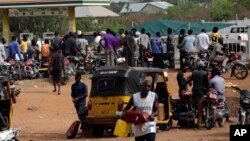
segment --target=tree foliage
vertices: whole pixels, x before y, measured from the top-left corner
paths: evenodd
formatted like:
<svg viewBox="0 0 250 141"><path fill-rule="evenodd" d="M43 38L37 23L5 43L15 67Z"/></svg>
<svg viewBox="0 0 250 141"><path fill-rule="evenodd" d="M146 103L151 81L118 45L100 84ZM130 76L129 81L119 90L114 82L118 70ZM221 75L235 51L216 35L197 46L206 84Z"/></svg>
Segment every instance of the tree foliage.
<svg viewBox="0 0 250 141"><path fill-rule="evenodd" d="M213 0L212 3L212 9L211 14L212 20L218 21L219 20L226 20L233 19L235 11L235 8L233 2L230 0Z"/></svg>

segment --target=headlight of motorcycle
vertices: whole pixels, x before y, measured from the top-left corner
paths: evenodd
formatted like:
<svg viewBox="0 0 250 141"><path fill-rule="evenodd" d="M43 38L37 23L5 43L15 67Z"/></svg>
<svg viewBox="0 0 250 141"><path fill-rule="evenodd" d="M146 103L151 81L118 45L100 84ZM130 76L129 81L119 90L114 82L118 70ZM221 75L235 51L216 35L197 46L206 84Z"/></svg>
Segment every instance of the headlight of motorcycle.
<svg viewBox="0 0 250 141"><path fill-rule="evenodd" d="M246 104L250 104L250 99L248 98L244 98L242 101L242 103Z"/></svg>

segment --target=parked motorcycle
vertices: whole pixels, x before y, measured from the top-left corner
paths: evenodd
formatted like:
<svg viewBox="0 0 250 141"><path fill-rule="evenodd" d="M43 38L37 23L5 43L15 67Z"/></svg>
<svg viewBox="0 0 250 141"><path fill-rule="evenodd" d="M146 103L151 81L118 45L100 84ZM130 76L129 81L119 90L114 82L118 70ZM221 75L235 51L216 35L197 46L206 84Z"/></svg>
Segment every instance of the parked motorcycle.
<svg viewBox="0 0 250 141"><path fill-rule="evenodd" d="M26 77L24 78L33 79L39 76L38 65L39 64L35 64L34 60L30 59L28 59L24 62L23 71L21 71L25 74L22 74Z"/></svg>
<svg viewBox="0 0 250 141"><path fill-rule="evenodd" d="M191 53L186 53L188 54L184 57L183 64L188 67L191 71L195 70L196 66L196 59L197 59L195 55L195 52L189 52Z"/></svg>
<svg viewBox="0 0 250 141"><path fill-rule="evenodd" d="M64 66L65 70L63 71L65 71L65 75L70 76L74 76L76 72L76 69L75 62L79 59L73 56L67 56L66 58L65 56L63 63L64 61Z"/></svg>
<svg viewBox="0 0 250 141"><path fill-rule="evenodd" d="M116 50L115 61L116 66L125 66L126 62L126 60L123 54L123 50L120 48Z"/></svg>
<svg viewBox="0 0 250 141"><path fill-rule="evenodd" d="M15 80L11 78L10 77L10 82L9 80L10 84L11 94L13 102L14 103L16 103L16 96L17 98L20 93L21 93L21 89L17 89L15 84Z"/></svg>
<svg viewBox="0 0 250 141"><path fill-rule="evenodd" d="M49 73L50 70L49 69L51 61L51 58L47 57L49 58L43 58L40 60L40 64L41 63L39 68L38 71L42 76L44 78L49 78L50 72Z"/></svg>
<svg viewBox="0 0 250 141"><path fill-rule="evenodd" d="M237 90L240 94L240 104L238 110L238 123L239 125L243 125L250 124L250 90L242 89L240 89L240 88L236 86L232 86L233 89Z"/></svg>
<svg viewBox="0 0 250 141"><path fill-rule="evenodd" d="M8 59L10 60L7 60L8 72L10 73L14 80L16 80L21 79L20 64L21 63L17 63L19 62L12 59Z"/></svg>
<svg viewBox="0 0 250 141"><path fill-rule="evenodd" d="M103 58L103 54L98 53L94 55L93 55L90 60L91 64L91 69L92 67L91 72L92 73L97 69L101 67L104 67L106 63L106 61L104 57Z"/></svg>

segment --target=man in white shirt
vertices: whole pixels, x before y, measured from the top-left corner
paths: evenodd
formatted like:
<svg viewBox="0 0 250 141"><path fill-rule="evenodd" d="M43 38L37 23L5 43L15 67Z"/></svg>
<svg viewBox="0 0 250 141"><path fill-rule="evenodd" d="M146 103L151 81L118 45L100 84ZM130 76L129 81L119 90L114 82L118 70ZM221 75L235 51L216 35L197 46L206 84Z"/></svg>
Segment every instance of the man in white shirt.
<svg viewBox="0 0 250 141"><path fill-rule="evenodd" d="M202 29L200 34L197 35L197 41L196 39L197 46L199 51L206 51L208 48L210 44L210 41L208 35L206 34L206 30L204 29Z"/></svg>
<svg viewBox="0 0 250 141"><path fill-rule="evenodd" d="M85 39L83 34L81 33L79 34L78 35L77 42L81 43L79 45L79 47L81 51L80 51L82 55L86 56L87 55L88 45L88 41Z"/></svg>
<svg viewBox="0 0 250 141"><path fill-rule="evenodd" d="M2 64L6 58L6 55L4 45L6 43L6 39L4 38L2 38L0 44L0 64Z"/></svg>
<svg viewBox="0 0 250 141"><path fill-rule="evenodd" d="M193 34L193 30L191 29L188 30L188 35L185 37L180 46L183 47L184 51L188 53L191 53L196 51L195 44L196 38L191 34Z"/></svg>
<svg viewBox="0 0 250 141"><path fill-rule="evenodd" d="M151 50L150 40L148 35L146 33L144 28L141 29L141 34L139 36L139 51L140 55L141 67L145 67L146 65L145 61L146 63L146 61L144 56L146 51Z"/></svg>
<svg viewBox="0 0 250 141"><path fill-rule="evenodd" d="M136 124L134 127L135 135L135 141L155 141L156 139L156 125L155 118L158 114L158 105L159 105L158 101L158 97L156 93L151 91L152 82L148 80L144 80L141 91L134 94L133 94L124 110L124 112L125 112L131 109L131 107L134 107L135 111L138 111L148 113L149 117L148 121L145 121L147 122L140 124Z"/></svg>

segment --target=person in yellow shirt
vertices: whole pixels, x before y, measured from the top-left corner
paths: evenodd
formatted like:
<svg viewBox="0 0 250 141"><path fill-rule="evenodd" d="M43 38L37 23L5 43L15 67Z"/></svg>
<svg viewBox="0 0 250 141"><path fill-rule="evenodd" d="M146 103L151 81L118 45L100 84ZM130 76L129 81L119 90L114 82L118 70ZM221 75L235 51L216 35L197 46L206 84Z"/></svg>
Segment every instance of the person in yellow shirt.
<svg viewBox="0 0 250 141"><path fill-rule="evenodd" d="M22 42L21 40L20 48L22 53L25 54L27 52L28 46L27 40L27 36L24 36Z"/></svg>
<svg viewBox="0 0 250 141"><path fill-rule="evenodd" d="M211 41L212 41L212 45L216 44L217 42L218 44L218 39L222 37L220 33L218 32L219 28L218 27L214 27L212 30Z"/></svg>

